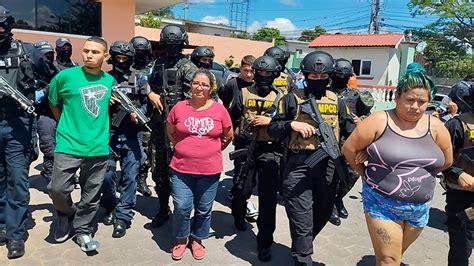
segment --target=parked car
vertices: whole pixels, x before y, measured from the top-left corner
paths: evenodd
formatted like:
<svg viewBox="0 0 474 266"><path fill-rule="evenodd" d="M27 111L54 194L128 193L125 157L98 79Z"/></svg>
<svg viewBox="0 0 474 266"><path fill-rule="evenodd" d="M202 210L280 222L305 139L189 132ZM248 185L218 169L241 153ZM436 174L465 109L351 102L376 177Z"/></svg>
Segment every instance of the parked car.
<svg viewBox="0 0 474 266"><path fill-rule="evenodd" d="M227 82L230 77L237 75L238 74L228 69L225 65L215 62L213 62L211 70L218 79L224 84Z"/></svg>

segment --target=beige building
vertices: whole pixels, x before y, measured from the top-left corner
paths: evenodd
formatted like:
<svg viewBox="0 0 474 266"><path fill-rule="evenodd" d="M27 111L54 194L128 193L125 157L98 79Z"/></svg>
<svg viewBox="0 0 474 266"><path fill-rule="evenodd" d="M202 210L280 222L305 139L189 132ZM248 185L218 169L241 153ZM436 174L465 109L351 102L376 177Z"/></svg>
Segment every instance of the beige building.
<svg viewBox="0 0 474 266"><path fill-rule="evenodd" d="M26 42L34 42L42 40L48 40L54 45L55 40L60 37L66 37L70 38L73 45L73 60L81 62L80 54L80 50L86 38L93 35L101 36L106 39L109 43L116 40L130 40L135 34L135 27L134 22L135 14L166 7L183 2L182 0L65 0L43 1L39 2L33 1L7 0L1 0L0 3L11 11L17 22L14 26L14 38L22 40Z"/></svg>
<svg viewBox="0 0 474 266"><path fill-rule="evenodd" d="M344 58L349 60L353 63L354 70L360 85L373 85L396 86L400 75L405 71L407 65L414 61L414 48L416 43L405 41L404 34L400 33L394 34L359 34L325 34L321 35L309 43L308 47L318 50L330 53L335 59L340 58Z"/></svg>

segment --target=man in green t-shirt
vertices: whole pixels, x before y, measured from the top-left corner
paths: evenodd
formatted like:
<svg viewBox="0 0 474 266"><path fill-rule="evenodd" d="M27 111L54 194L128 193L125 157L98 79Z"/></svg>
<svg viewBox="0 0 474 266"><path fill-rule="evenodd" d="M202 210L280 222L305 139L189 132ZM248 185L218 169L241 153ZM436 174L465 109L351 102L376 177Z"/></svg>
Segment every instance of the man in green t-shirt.
<svg viewBox="0 0 474 266"><path fill-rule="evenodd" d="M107 42L99 37L91 37L86 40L82 52L84 66L79 66L66 69L57 74L50 83L49 96L50 107L58 123L56 134L56 143L52 179L48 186L49 194L57 211L59 219L58 225L54 235L55 240L59 243L66 241L69 236L70 223L72 223L75 232L74 239L81 247L82 251L89 252L98 248L99 242L92 239L93 221L99 205L101 189L106 169L106 163L109 153L109 125L108 106L114 81L112 76L100 69L107 55ZM74 190L74 174L80 169L79 183L81 187L81 199L77 204L73 204L70 193Z"/></svg>

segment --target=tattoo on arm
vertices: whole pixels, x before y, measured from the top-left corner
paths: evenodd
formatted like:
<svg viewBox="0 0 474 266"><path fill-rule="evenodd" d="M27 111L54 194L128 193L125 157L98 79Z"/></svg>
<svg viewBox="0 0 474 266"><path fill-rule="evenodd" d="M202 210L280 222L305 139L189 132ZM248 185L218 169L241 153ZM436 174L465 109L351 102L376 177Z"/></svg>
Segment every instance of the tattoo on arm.
<svg viewBox="0 0 474 266"><path fill-rule="evenodd" d="M382 228L378 228L376 231L377 235L378 234L382 240L384 244L390 245L391 243L391 239L389 234L388 233L386 229Z"/></svg>

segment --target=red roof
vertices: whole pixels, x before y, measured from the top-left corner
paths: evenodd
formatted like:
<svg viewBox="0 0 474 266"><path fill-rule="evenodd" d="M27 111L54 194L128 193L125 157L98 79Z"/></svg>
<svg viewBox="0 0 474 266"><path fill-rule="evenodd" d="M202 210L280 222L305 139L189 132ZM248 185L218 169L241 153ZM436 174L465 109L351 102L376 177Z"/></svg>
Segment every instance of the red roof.
<svg viewBox="0 0 474 266"><path fill-rule="evenodd" d="M403 39L404 35L403 33L396 33L394 34L324 34L319 36L309 43L308 47L395 47Z"/></svg>

